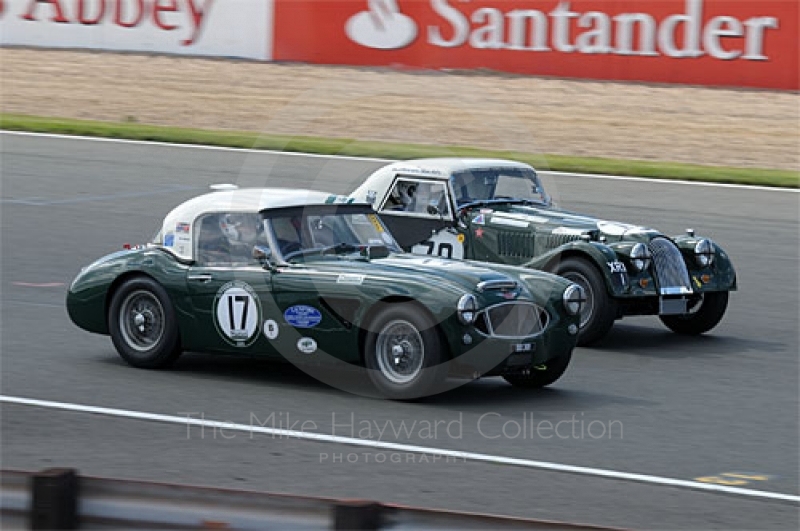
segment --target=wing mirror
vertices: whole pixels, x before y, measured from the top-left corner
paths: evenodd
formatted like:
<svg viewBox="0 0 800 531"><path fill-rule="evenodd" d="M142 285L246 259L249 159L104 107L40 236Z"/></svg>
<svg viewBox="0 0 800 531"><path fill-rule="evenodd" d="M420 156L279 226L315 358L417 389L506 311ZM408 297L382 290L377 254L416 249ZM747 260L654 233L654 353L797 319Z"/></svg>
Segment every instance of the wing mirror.
<svg viewBox="0 0 800 531"><path fill-rule="evenodd" d="M257 245L253 247L252 256L257 261L263 266L272 269L273 265L272 260L272 252L270 248L266 246Z"/></svg>

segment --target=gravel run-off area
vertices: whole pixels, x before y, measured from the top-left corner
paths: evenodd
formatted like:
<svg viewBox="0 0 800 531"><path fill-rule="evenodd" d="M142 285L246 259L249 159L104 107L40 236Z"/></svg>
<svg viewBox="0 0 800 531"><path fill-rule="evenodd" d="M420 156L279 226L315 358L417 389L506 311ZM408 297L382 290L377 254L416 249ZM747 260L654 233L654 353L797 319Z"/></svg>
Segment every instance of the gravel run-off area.
<svg viewBox="0 0 800 531"><path fill-rule="evenodd" d="M685 162L727 166L800 170L800 93L546 79L490 73L465 73L281 64L169 56L9 48L0 48L0 110L11 113L203 128L256 131L268 134L333 137L421 144L458 145L525 152Z"/></svg>

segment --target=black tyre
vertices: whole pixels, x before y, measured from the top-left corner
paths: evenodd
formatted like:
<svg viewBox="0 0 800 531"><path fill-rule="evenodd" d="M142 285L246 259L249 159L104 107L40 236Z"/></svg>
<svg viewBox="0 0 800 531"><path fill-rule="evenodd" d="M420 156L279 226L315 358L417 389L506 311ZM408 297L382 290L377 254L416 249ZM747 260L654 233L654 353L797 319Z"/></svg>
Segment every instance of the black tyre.
<svg viewBox="0 0 800 531"><path fill-rule="evenodd" d="M617 316L617 302L609 297L603 276L593 264L583 258L569 258L560 263L555 269L555 273L581 286L586 294L586 302L581 310L578 346L588 346L598 341L607 335Z"/></svg>
<svg viewBox="0 0 800 531"><path fill-rule="evenodd" d="M726 311L729 297L729 292L710 292L702 295L700 299L694 306L689 308L690 313L683 315L678 315L660 316L661 321L669 328L676 333L688 335L698 335L706 332L712 329L720 322Z"/></svg>
<svg viewBox="0 0 800 531"><path fill-rule="evenodd" d="M441 339L435 327L435 323L419 308L407 303L381 305L377 310L376 317L371 321L365 342L365 363L370 380L382 397L402 400L418 398L439 392L447 375L446 359Z"/></svg>
<svg viewBox="0 0 800 531"><path fill-rule="evenodd" d="M176 360L181 352L179 332L174 308L166 291L160 284L148 277L135 277L126 281L115 291L109 308L108 319L109 331L114 345L120 356L133 367L152 369L166 367Z"/></svg>
<svg viewBox="0 0 800 531"><path fill-rule="evenodd" d="M527 374L508 374L503 376L504 379L515 387L530 389L538 389L550 385L559 379L564 373L569 365L572 354L571 349L567 354L551 360L542 368L537 369L533 369Z"/></svg>

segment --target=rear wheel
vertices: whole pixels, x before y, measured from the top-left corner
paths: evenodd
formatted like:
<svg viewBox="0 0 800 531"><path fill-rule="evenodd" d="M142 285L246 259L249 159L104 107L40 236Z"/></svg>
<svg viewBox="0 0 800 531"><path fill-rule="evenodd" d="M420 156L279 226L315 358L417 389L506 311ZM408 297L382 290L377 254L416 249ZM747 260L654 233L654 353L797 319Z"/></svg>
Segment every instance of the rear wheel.
<svg viewBox="0 0 800 531"><path fill-rule="evenodd" d="M442 343L433 321L418 308L406 303L382 305L370 326L365 341L365 363L371 381L381 395L391 399L411 399L426 396L438 392L446 377L447 371Z"/></svg>
<svg viewBox="0 0 800 531"><path fill-rule="evenodd" d="M528 374L512 374L504 375L503 378L515 387L530 389L538 389L550 385L559 379L565 372L570 362L572 354L572 349L566 354L558 357L549 361L544 365L538 368L533 368Z"/></svg>
<svg viewBox="0 0 800 531"><path fill-rule="evenodd" d="M598 341L607 335L617 316L617 302L608 296L603 276L593 264L582 258L569 258L560 263L554 272L559 275L579 285L585 290L586 300L581 310L578 346L586 346Z"/></svg>
<svg viewBox="0 0 800 531"><path fill-rule="evenodd" d="M174 308L168 295L162 286L149 277L135 277L124 282L114 293L108 315L109 331L114 345L120 356L132 366L142 368L160 368L170 365L181 353L178 327Z"/></svg>
<svg viewBox="0 0 800 531"><path fill-rule="evenodd" d="M729 292L711 292L702 294L701 298L689 309L689 313L684 315L670 315L660 316L661 321L674 332L687 335L699 335L712 329L720 322L726 311L729 297Z"/></svg>

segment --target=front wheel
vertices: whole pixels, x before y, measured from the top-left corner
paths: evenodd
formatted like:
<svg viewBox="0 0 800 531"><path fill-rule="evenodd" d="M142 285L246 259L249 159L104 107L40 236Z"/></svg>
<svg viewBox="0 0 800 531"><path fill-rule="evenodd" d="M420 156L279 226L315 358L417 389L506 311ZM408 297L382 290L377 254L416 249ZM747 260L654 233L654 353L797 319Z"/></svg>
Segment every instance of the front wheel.
<svg viewBox="0 0 800 531"><path fill-rule="evenodd" d="M133 367L152 369L165 367L172 363L181 354L179 333L174 308L168 295L164 288L154 280L148 277L135 277L126 281L114 292L108 315L109 331L114 345L120 356Z"/></svg>
<svg viewBox="0 0 800 531"><path fill-rule="evenodd" d="M503 378L515 387L530 389L538 389L550 385L559 379L565 372L571 360L572 352L571 350L566 354L558 357L549 361L544 366L537 368L533 368L528 374L512 374L504 375Z"/></svg>
<svg viewBox="0 0 800 531"><path fill-rule="evenodd" d="M582 307L580 315L580 328L577 345L586 346L596 342L605 337L611 328L617 316L617 303L608 294L603 276L593 264L581 258L569 258L560 263L554 272L559 275L581 286L586 294L586 301Z"/></svg>
<svg viewBox="0 0 800 531"><path fill-rule="evenodd" d="M712 329L720 322L726 311L729 297L729 292L710 292L702 294L701 298L690 309L689 313L684 315L670 315L660 316L661 321L675 333L687 335L697 335L702 334Z"/></svg>
<svg viewBox="0 0 800 531"><path fill-rule="evenodd" d="M365 341L365 363L369 377L381 396L392 399L413 399L437 393L447 374L442 342L432 320L418 308L408 304L387 304L377 310L377 315L370 325Z"/></svg>

